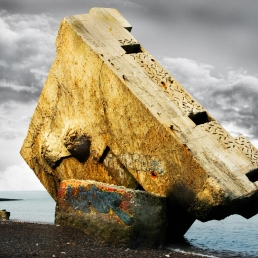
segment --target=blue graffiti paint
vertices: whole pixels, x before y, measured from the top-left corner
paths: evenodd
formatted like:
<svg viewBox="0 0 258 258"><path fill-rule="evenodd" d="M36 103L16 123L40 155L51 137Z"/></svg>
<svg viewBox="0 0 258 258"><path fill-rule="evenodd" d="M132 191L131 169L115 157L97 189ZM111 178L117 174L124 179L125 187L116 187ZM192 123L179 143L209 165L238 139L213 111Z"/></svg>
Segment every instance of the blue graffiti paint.
<svg viewBox="0 0 258 258"><path fill-rule="evenodd" d="M91 210L90 209L91 206L97 211L101 213L108 214L111 208L115 212L118 217L123 221L125 225L130 226L134 224L134 219L129 214L124 211L119 207L122 201L122 195L118 193L114 192L105 192L100 190L96 186L92 185L89 190L87 190L81 186L78 187L78 193L76 196L72 196L73 187L69 186L67 187L66 200L71 206L75 210L79 210L88 214Z"/></svg>

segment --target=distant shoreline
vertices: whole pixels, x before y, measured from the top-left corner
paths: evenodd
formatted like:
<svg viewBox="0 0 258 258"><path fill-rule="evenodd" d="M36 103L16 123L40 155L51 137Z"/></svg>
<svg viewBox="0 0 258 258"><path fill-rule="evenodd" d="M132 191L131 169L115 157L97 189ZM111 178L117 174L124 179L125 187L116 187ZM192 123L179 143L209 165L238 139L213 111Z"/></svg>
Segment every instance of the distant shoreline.
<svg viewBox="0 0 258 258"><path fill-rule="evenodd" d="M4 198L0 198L0 201L19 201L24 199L14 199Z"/></svg>

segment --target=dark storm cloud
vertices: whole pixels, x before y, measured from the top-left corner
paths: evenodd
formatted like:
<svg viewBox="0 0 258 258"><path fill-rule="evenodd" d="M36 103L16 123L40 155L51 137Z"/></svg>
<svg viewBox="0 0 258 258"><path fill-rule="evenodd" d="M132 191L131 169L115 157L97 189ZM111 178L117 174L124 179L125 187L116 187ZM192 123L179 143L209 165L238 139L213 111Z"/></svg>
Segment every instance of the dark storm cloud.
<svg viewBox="0 0 258 258"><path fill-rule="evenodd" d="M253 88L247 80L242 82L238 82L233 85L231 89L214 91L212 96L214 100L212 103L211 107L215 109L220 109L223 117L223 121L230 121L236 126L242 128L255 138L258 138L258 115L257 111L258 103L258 79L256 79L256 88Z"/></svg>
<svg viewBox="0 0 258 258"><path fill-rule="evenodd" d="M88 13L89 9L93 7L102 7L117 8L126 12L129 11L129 12L137 8L141 7L137 1L133 2L134 1L110 0L73 0L75 1L67 0L46 0L42 1L28 0L1 0L0 8L6 10L12 14L16 13L25 14L32 14L51 13L59 20L66 16L83 13Z"/></svg>
<svg viewBox="0 0 258 258"><path fill-rule="evenodd" d="M258 33L256 33L256 29L258 21L258 2L250 1L243 3L243 1L206 1L199 5L195 5L193 0L191 7L186 12L186 17L192 20L194 35L192 35L194 45L198 38L199 36L203 43L202 45L195 47L199 56L203 50L203 55L208 57L210 53L205 53L208 49L212 53L211 57L217 55L216 61L205 59L201 60L209 63L211 62L215 65L224 68L227 66L232 66L236 69L243 67L253 73L258 73L256 68L258 53L256 45L258 38Z"/></svg>
<svg viewBox="0 0 258 258"><path fill-rule="evenodd" d="M142 0L138 1L134 0L127 1L117 0L76 0L72 1L68 0L22 0L1 0L0 8L5 9L12 13L35 14L46 13L50 13L60 22L63 17L80 13L87 13L91 7L108 7L117 8L133 26L133 34L145 48L156 57L163 57L167 56L176 57L183 57L201 62L213 64L215 67L214 72L222 72L228 67L232 67L236 69L243 67L252 73L257 73L257 65L258 53L256 45L258 41L258 35L256 28L258 21L258 2L253 0L246 1L240 0L215 1L199 0L174 0L170 1L164 0L157 1L151 0Z"/></svg>
<svg viewBox="0 0 258 258"><path fill-rule="evenodd" d="M0 11L0 51L1 55L0 64L0 103L11 101L27 102L31 100L36 100L41 90L47 75L47 74L55 55L54 48L54 44L58 23L52 16L44 14L39 15L15 14L10 15L7 11Z"/></svg>
<svg viewBox="0 0 258 258"><path fill-rule="evenodd" d="M20 144L17 140L25 137L31 116L42 88L52 62L55 56L55 51L54 44L59 22L53 18L50 14L41 14L37 15L29 14L12 14L2 10L0 13L0 102L0 144L6 148L6 156L11 155L12 160L20 160L19 155L11 154L12 152L19 153ZM0 159L0 170L6 163L7 161ZM17 149L13 150L14 145ZM12 156L18 156L15 158Z"/></svg>
<svg viewBox="0 0 258 258"><path fill-rule="evenodd" d="M258 53L256 43L258 40L258 35L256 27L258 23L258 1L245 1L231 0L225 1L189 0L183 1L179 0L175 1L149 1L145 0L140 2L145 8L142 17L137 12L137 24L132 32L148 51L150 51L155 57L161 56L182 57L206 63L212 64L216 67L213 72L222 72L228 67L232 67L236 69L243 67L252 73L257 73L257 65Z"/></svg>
<svg viewBox="0 0 258 258"><path fill-rule="evenodd" d="M38 98L41 91L41 89L37 89L33 92L32 92L25 90L19 90L19 91L11 89L10 87L4 87L6 88L0 87L0 103L5 103L10 101L10 100L18 102L23 102L27 103L33 101L37 101Z"/></svg>
<svg viewBox="0 0 258 258"><path fill-rule="evenodd" d="M65 16L80 13L87 13L91 7L96 6L96 1L83 1L79 0L75 1L59 0L34 1L28 0L21 1L19 0L3 0L0 4L0 31L0 51L1 55L0 62L0 103L14 100L20 102L37 99L46 78L47 74L55 55L55 48L54 43L60 21ZM122 9L130 9L141 8L138 4L127 1L97 1L98 5L103 5L107 7L117 6Z"/></svg>
<svg viewBox="0 0 258 258"><path fill-rule="evenodd" d="M234 135L243 134L249 138L250 140L258 138L258 115L257 111L258 103L258 77L248 74L246 71L242 70L235 71L229 70L219 76L212 75L212 71L214 68L210 65L196 62L192 60L180 58L164 58L161 62L190 93L206 108L209 113L230 131Z"/></svg>

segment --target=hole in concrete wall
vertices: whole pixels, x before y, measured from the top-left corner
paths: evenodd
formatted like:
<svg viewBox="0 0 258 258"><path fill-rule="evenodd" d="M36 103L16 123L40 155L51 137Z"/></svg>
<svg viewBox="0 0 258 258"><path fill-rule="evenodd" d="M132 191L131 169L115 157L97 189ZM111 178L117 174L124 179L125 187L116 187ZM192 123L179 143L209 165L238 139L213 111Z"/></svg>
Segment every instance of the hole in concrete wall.
<svg viewBox="0 0 258 258"><path fill-rule="evenodd" d="M246 175L251 182L255 182L258 181L258 168L256 169L255 169L247 173Z"/></svg>
<svg viewBox="0 0 258 258"><path fill-rule="evenodd" d="M145 191L141 184L138 184L135 190L138 190Z"/></svg>
<svg viewBox="0 0 258 258"><path fill-rule="evenodd" d="M132 28L133 27L123 27L130 32L131 32Z"/></svg>
<svg viewBox="0 0 258 258"><path fill-rule="evenodd" d="M110 150L111 149L107 146L104 151L102 155L99 160L99 164L100 162L102 164L107 155Z"/></svg>
<svg viewBox="0 0 258 258"><path fill-rule="evenodd" d="M74 135L69 135L67 136L64 144L67 149L72 155L74 157L80 162L83 163L87 161L90 155L90 152L91 140L89 136L76 134Z"/></svg>
<svg viewBox="0 0 258 258"><path fill-rule="evenodd" d="M68 157L63 157L56 161L54 165L50 167L53 169L57 169L55 168L59 167L63 160L69 157L72 157L70 156L66 156Z"/></svg>
<svg viewBox="0 0 258 258"><path fill-rule="evenodd" d="M140 44L128 44L130 45L125 45L121 46L126 52L126 54L130 54L143 52L141 50Z"/></svg>
<svg viewBox="0 0 258 258"><path fill-rule="evenodd" d="M199 125L210 122L211 121L208 116L205 110L204 112L200 112L195 114L190 114L189 117L196 125Z"/></svg>

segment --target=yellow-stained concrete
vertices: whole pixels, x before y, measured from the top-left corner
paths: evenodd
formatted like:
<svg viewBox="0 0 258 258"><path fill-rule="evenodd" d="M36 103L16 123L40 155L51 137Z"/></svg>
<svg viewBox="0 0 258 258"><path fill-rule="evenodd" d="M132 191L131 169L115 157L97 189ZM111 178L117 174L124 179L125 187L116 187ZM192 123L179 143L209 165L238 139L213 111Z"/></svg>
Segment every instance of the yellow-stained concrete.
<svg viewBox="0 0 258 258"><path fill-rule="evenodd" d="M60 182L67 179L94 180L106 183L119 185L135 189L141 187L148 192L168 197L192 216L204 220L215 218L221 218L233 213L238 213L248 217L255 214L256 210L247 215L243 210L247 209L256 198L257 192L256 174L258 151L242 136L235 139L229 135L221 125L154 59L130 33L131 26L115 9L93 8L88 14L76 15L64 19L61 24L56 41L56 56L41 94L28 133L20 153L55 200ZM245 175L250 175L250 171L254 171L251 180ZM84 154L85 160L80 158Z"/></svg>

